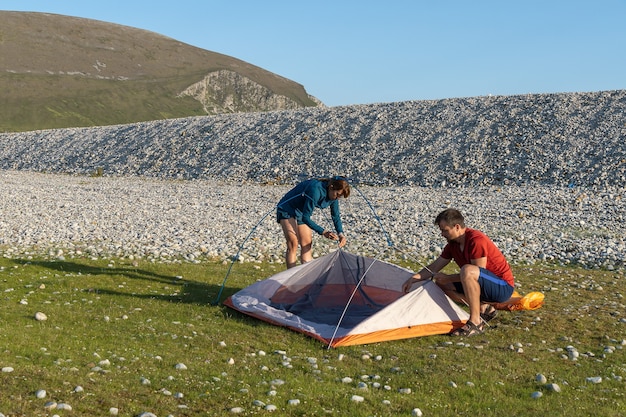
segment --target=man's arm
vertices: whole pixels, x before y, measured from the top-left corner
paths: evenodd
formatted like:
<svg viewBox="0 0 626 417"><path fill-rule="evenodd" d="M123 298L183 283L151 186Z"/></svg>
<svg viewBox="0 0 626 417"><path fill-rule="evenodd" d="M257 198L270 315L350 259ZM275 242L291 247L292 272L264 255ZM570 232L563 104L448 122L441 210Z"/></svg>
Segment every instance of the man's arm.
<svg viewBox="0 0 626 417"><path fill-rule="evenodd" d="M480 257L482 258L472 259L471 260L471 264L472 264L481 268L482 268L486 269L487 261L487 257Z"/></svg>
<svg viewBox="0 0 626 417"><path fill-rule="evenodd" d="M405 293L408 293L412 285L418 281L429 279L436 277L437 273L447 265L450 261L449 259L445 259L440 256L432 263L415 274L404 283L402 288Z"/></svg>

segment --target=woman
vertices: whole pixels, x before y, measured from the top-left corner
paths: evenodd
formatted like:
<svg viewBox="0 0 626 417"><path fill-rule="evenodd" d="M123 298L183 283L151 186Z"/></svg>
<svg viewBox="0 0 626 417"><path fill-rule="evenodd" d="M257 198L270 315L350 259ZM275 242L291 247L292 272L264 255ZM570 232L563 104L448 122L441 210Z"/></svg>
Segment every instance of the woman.
<svg viewBox="0 0 626 417"><path fill-rule="evenodd" d="M339 241L339 247L344 247L346 240L343 232L338 199L342 197L348 198L350 194L350 185L344 178L338 177L331 178L311 179L300 183L286 194L277 205L277 220L280 224L287 242L286 259L287 269L296 266L298 245L300 248L300 258L302 263L312 261L312 230L329 239ZM336 233L326 230L313 221L311 217L315 208L329 208Z"/></svg>

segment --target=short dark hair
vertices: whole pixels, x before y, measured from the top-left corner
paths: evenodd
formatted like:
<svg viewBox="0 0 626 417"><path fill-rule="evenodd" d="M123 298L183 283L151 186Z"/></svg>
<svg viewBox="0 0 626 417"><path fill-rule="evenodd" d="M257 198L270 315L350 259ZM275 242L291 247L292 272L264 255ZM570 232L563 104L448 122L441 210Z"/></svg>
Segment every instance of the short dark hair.
<svg viewBox="0 0 626 417"><path fill-rule="evenodd" d="M453 226L457 224L464 228L465 226L464 218L460 211L456 209L451 208L445 210L438 214L434 222L435 225L439 225L444 220L449 226Z"/></svg>

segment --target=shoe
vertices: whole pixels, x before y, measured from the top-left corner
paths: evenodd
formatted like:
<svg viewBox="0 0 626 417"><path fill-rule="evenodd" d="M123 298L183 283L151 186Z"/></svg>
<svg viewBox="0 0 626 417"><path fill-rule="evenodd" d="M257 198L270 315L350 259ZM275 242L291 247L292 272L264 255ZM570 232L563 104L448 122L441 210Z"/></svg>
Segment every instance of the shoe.
<svg viewBox="0 0 626 417"><path fill-rule="evenodd" d="M450 334L450 336L463 336L468 337L484 333L484 323L481 322L479 325L477 325L468 320L466 324L463 326L454 330Z"/></svg>
<svg viewBox="0 0 626 417"><path fill-rule="evenodd" d="M481 319L485 322L488 322L492 320L497 316L498 312L498 311L494 306L490 305L488 305L485 311L480 314Z"/></svg>

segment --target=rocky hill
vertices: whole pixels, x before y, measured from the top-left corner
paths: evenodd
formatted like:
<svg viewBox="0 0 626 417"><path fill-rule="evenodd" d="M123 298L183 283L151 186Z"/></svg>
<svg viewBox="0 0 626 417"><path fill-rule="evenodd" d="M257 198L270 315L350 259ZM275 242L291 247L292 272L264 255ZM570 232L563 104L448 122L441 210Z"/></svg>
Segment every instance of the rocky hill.
<svg viewBox="0 0 626 417"><path fill-rule="evenodd" d="M43 13L0 11L0 87L3 97L0 107L0 131L20 131L50 128L109 125L199 115L293 109L322 104L307 93L302 85L238 59L198 48L149 31L88 19Z"/></svg>
<svg viewBox="0 0 626 417"><path fill-rule="evenodd" d="M0 135L0 169L112 176L140 176L175 179L215 179L226 182L291 184L302 178L342 174L361 184L439 187L537 184L564 186L626 186L626 90L600 92L463 98L431 101L416 101L340 107L194 117L104 127L49 130Z"/></svg>

